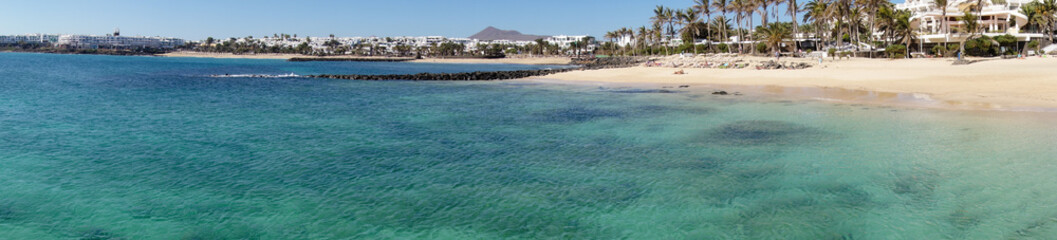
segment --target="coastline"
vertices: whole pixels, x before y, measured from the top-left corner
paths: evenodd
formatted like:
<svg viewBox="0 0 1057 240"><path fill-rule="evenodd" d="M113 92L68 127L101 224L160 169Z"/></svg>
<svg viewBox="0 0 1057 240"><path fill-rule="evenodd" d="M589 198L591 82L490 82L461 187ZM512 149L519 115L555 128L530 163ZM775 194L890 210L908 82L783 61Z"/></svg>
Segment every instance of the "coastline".
<svg viewBox="0 0 1057 240"><path fill-rule="evenodd" d="M168 53L153 55L160 57L182 57L205 58L232 59L276 59L287 60L292 58L305 57L317 57L315 56L296 54L243 54L221 53L204 52L184 51L177 51Z"/></svg>
<svg viewBox="0 0 1057 240"><path fill-rule="evenodd" d="M528 78L525 80L604 86L634 86L671 87L682 85L689 85L688 91L703 91L724 90L729 92L742 91L748 93L844 102L874 102L882 104L911 105L957 109L1036 111L1057 111L1057 62L1057 58L1032 57L1024 59L977 59L982 61L967 65L952 65L953 59L856 59L838 60L826 59L819 67L816 59L812 68L797 70L704 69L692 68L640 67L565 72L546 76ZM748 60L764 60L769 58L744 57ZM680 75L672 74L682 69L686 74ZM806 62L810 59L791 59Z"/></svg>

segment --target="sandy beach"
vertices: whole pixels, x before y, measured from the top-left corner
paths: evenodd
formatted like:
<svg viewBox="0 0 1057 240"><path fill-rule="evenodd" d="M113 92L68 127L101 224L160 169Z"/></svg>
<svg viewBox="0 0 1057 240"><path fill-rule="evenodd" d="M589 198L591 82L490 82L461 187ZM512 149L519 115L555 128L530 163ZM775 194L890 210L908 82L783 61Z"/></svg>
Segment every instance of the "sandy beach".
<svg viewBox="0 0 1057 240"><path fill-rule="evenodd" d="M651 67L640 67L569 72L533 78L539 81L557 80L570 83L608 85L635 84L647 84L663 86L690 85L690 89L711 90L729 88L763 92L775 95L817 95L810 97L843 100L863 100L863 95L869 95L868 101L904 98L909 95L918 100L927 100L943 107L983 109L1016 109L1057 110L1057 58L1030 57L1025 59L987 59L968 65L952 65L953 59L854 59L838 60L826 59L819 67L817 60L801 59L792 60L808 62L816 66L808 69L794 70L714 69ZM766 60L768 58L745 58L752 61ZM686 74L680 75L672 74L682 69Z"/></svg>

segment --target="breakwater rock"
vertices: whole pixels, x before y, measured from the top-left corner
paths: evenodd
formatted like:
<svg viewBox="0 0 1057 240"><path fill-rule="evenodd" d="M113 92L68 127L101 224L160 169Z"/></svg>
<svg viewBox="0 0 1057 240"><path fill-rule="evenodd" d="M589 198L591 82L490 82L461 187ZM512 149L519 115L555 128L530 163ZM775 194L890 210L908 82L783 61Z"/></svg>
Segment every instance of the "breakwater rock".
<svg viewBox="0 0 1057 240"><path fill-rule="evenodd" d="M586 69L596 69L619 68L631 67L636 66L648 60L648 57L607 57L605 58L574 58L570 64L583 66Z"/></svg>
<svg viewBox="0 0 1057 240"><path fill-rule="evenodd" d="M757 70L764 70L785 69L789 69L796 70L809 68L812 66L806 63L800 62L793 62L787 63L770 60L771 61L760 62L756 67Z"/></svg>
<svg viewBox="0 0 1057 240"><path fill-rule="evenodd" d="M407 74L365 75L334 75L330 74L312 75L306 77L354 80L381 81L386 80L434 81L479 81L516 79L547 75L564 72L578 70L587 70L611 68L631 67L639 64L645 60L645 58L628 57L612 57L608 58L575 59L571 64L579 65L566 68L531 70L501 71L485 71L454 73L429 73Z"/></svg>
<svg viewBox="0 0 1057 240"><path fill-rule="evenodd" d="M522 70L512 71L501 71L450 73L429 73L407 74L368 75L330 75L326 74L309 76L309 77L337 79L379 81L384 80L399 80L422 81L474 81L497 80L504 80L524 78L536 76L542 76L567 71L576 70L576 68L565 68L561 69Z"/></svg>

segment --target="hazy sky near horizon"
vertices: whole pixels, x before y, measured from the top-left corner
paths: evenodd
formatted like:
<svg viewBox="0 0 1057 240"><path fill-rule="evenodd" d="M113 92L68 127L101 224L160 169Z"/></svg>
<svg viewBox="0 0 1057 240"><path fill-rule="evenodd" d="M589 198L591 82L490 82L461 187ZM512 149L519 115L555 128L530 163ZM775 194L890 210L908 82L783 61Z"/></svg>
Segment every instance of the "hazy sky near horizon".
<svg viewBox="0 0 1057 240"><path fill-rule="evenodd" d="M197 40L212 36L220 38L254 36L270 36L274 33L297 34L301 36L325 36L332 34L339 36L428 36L467 37L489 26L507 30L517 30L525 34L554 35L564 34L573 35L587 34L598 36L614 29L647 25L655 5L663 5L674 8L688 8L693 0L545 0L523 1L497 0L377 0L371 1L307 0L297 1L265 0L247 1L225 0L54 0L45 2L33 1L10 1L0 8L0 35L36 33L104 35L119 27L123 35L166 36Z"/></svg>

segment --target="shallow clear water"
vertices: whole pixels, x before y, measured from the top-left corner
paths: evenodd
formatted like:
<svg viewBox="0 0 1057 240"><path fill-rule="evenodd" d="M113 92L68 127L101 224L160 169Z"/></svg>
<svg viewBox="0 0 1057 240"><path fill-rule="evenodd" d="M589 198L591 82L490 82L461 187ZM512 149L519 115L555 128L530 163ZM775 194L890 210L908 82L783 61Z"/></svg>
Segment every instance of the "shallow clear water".
<svg viewBox="0 0 1057 240"><path fill-rule="evenodd" d="M330 239L369 238L490 239L502 238L643 239L1048 239L1057 233L1057 115L1051 113L955 111L868 106L808 101L775 101L742 96L718 96L518 82L369 82L292 78L209 78L213 74L399 73L529 69L535 66L386 63L290 63L281 61L54 55L0 53L0 236L9 239Z"/></svg>

